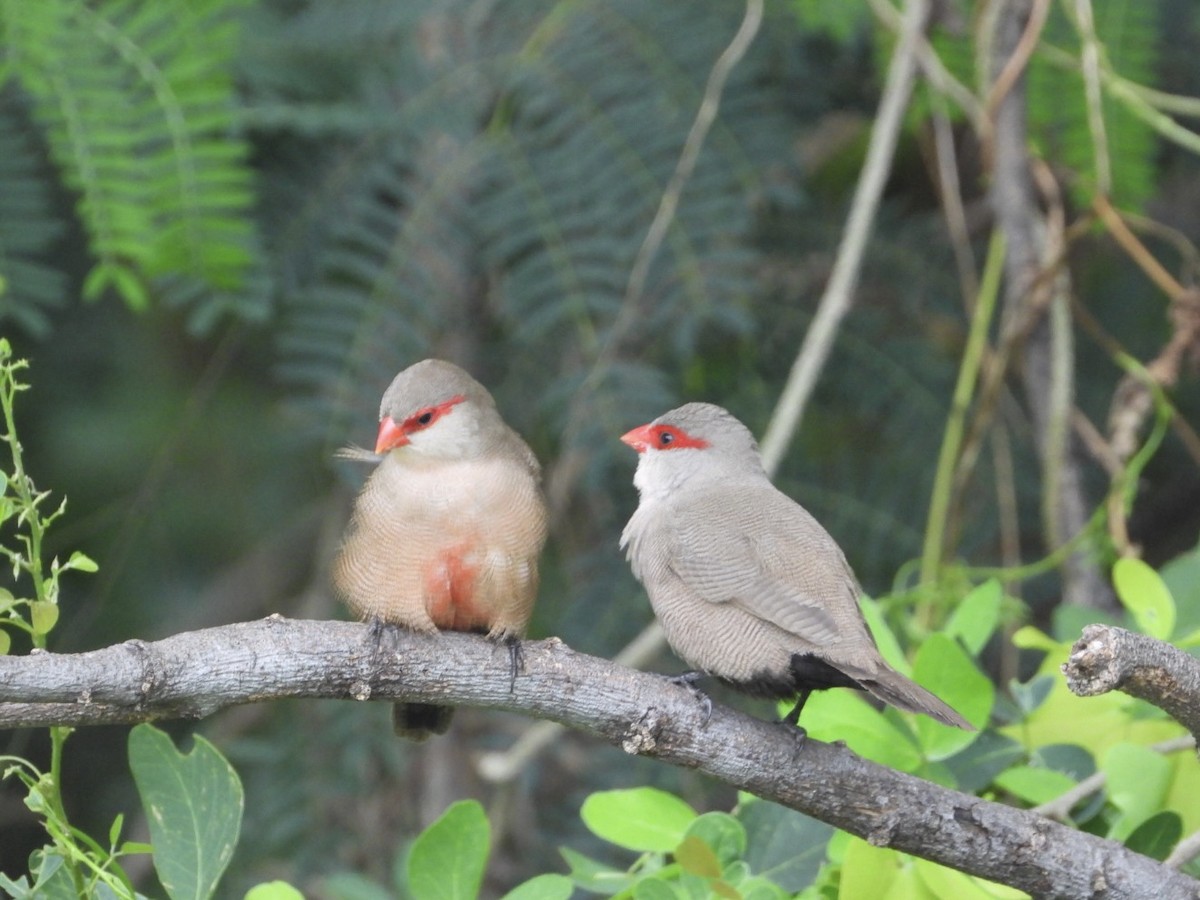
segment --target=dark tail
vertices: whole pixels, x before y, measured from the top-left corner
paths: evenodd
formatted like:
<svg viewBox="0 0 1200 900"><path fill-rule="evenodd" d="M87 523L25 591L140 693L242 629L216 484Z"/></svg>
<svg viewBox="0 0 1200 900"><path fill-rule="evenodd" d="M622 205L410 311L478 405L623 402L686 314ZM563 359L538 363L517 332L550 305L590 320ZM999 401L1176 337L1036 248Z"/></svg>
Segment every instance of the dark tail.
<svg viewBox="0 0 1200 900"><path fill-rule="evenodd" d="M859 683L867 690L885 703L909 712L923 714L945 724L971 731L977 730L956 711L930 692L897 672L881 668L873 679L859 679Z"/></svg>
<svg viewBox="0 0 1200 900"><path fill-rule="evenodd" d="M392 713L393 729L396 735L415 742L422 742L435 735L444 734L450 726L454 708L422 703L394 703Z"/></svg>

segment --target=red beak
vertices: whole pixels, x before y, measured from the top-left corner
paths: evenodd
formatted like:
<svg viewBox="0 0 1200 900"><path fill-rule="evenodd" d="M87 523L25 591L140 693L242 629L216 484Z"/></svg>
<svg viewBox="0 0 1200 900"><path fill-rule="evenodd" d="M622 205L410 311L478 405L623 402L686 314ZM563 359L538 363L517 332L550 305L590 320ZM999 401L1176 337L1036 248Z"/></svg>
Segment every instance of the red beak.
<svg viewBox="0 0 1200 900"><path fill-rule="evenodd" d="M646 424L633 429L621 436L620 440L628 445L639 453L645 452L651 447L653 440L651 432L652 424Z"/></svg>
<svg viewBox="0 0 1200 900"><path fill-rule="evenodd" d="M385 416L380 422L375 451L376 455L381 455L389 450L409 444L410 440L400 425L395 422L390 416Z"/></svg>

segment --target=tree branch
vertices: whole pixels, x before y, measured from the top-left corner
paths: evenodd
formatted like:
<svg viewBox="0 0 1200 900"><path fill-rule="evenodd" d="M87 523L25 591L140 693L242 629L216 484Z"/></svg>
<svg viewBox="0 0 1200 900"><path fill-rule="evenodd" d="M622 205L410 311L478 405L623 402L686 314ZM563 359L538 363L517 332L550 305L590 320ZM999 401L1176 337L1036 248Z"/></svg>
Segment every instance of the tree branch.
<svg viewBox="0 0 1200 900"><path fill-rule="evenodd" d="M1067 307L1069 293L1065 271L1050 281L1043 274L1048 236L1047 222L1039 208L1028 146L1025 64L1037 38L1048 3L1043 0L1009 0L996 7L991 66L994 76L986 107L993 112L992 176L991 199L997 225L1006 236L1006 334L1026 326L1021 372L1043 473L1043 520L1051 549L1086 529L1091 508L1085 493L1084 474L1076 450L1067 430L1074 386L1072 335ZM1063 602L1104 609L1118 609L1116 598L1092 557L1082 547L1063 560Z"/></svg>
<svg viewBox="0 0 1200 900"><path fill-rule="evenodd" d="M1166 712L1187 728L1200 744L1200 660L1167 643L1117 627L1090 624L1084 628L1081 638L1073 645L1071 655L1062 667L1070 690L1080 696L1092 696L1116 690L1147 701Z"/></svg>
<svg viewBox="0 0 1200 900"><path fill-rule="evenodd" d="M364 625L346 622L289 620L276 617L184 633L151 643L132 641L88 653L0 657L0 726L114 723L173 717L202 717L228 706L279 698L411 700L496 708L553 720L594 735L627 751L693 769L838 826L879 846L891 847L1046 898L1196 898L1200 893L1199 883L1123 846L1044 819L1029 812L986 801L865 761L844 747L799 738L796 731L715 704L709 722L687 687L574 651L556 639L524 643L524 672L510 686L507 651L476 636L454 633L427 635L387 630L378 641Z"/></svg>

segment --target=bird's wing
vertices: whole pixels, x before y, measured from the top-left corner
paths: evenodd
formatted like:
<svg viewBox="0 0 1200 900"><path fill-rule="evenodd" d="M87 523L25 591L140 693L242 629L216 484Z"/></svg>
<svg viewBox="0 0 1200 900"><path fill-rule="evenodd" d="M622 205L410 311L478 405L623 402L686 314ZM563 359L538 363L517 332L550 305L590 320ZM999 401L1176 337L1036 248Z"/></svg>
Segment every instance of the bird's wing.
<svg viewBox="0 0 1200 900"><path fill-rule="evenodd" d="M700 504L684 504L674 510L672 547L667 565L693 592L711 603L733 603L755 616L820 646L842 636L844 615L862 617L857 607L856 586L834 541L799 506L773 489L751 497L732 486L707 493ZM838 605L848 604L854 609L842 611ZM809 524L820 530L810 534Z"/></svg>

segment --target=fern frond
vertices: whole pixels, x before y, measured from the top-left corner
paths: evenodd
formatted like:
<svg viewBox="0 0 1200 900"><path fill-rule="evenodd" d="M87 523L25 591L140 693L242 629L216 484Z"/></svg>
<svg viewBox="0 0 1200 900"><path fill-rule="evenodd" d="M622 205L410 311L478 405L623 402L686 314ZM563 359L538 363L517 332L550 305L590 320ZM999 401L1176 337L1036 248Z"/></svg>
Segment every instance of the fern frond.
<svg viewBox="0 0 1200 900"><path fill-rule="evenodd" d="M282 374L304 395L306 412L321 409L327 447L355 437L344 428L370 414L387 379L418 354L464 352L501 338L510 348L510 362L490 380L500 395L523 384L580 383L619 313L629 272L698 107L709 69L737 26L736 11L720 3L677 5L594 1L574 4L501 3L484 19L444 14L436 19L449 36L445 59L425 60L416 45L399 43L390 66L406 78L390 85L378 117L387 131L327 145L319 164L304 163L303 227L293 234L316 253L284 264L307 283L291 295L280 341ZM770 60L759 50L735 73L722 100L722 113L687 187L662 251L650 270L629 354L652 353L661 363L693 353L699 340L712 329L749 329L752 320L738 310L759 288L753 202L761 195L764 167L786 156L789 126L762 69ZM268 197L290 173L280 171L268 179ZM335 307L343 323L331 328L326 314ZM541 412L554 417L558 408L549 401ZM647 387L637 398L663 396ZM534 425L540 417L519 403ZM617 384L602 376L592 384Z"/></svg>
<svg viewBox="0 0 1200 900"><path fill-rule="evenodd" d="M250 261L251 222L247 215L252 199L245 141L233 133L235 106L229 68L237 37L236 11L246 0L106 0L89 4L60 0L4 5L12 73L33 99L35 116L45 127L50 148L67 184L79 193L78 211L99 263L85 282L85 295L95 297L112 286L133 307L146 303L156 277L188 278L210 291L236 291L241 287Z"/></svg>
<svg viewBox="0 0 1200 900"><path fill-rule="evenodd" d="M31 124L14 102L11 92L6 92L0 105L0 323L12 322L35 334L45 334L49 327L47 311L64 304L66 283L65 275L47 262L52 245L62 234L65 225L52 214L46 170L29 134Z"/></svg>
<svg viewBox="0 0 1200 900"><path fill-rule="evenodd" d="M1078 203L1088 207L1094 188L1094 141L1088 123L1085 93L1081 73L1075 69L1067 69L1036 56L1030 68L1029 104L1031 133L1046 146L1046 155L1060 161L1080 176L1072 190ZM1107 62L1117 74L1139 84L1155 86L1154 66L1158 44L1158 4L1126 0L1103 0L1094 4L1096 34ZM1154 187L1154 169L1157 144L1152 127L1107 93L1101 101L1112 171L1114 203L1125 208L1138 209L1150 196ZM1057 6L1048 21L1044 39L1066 48L1077 59L1080 52L1079 36Z"/></svg>

